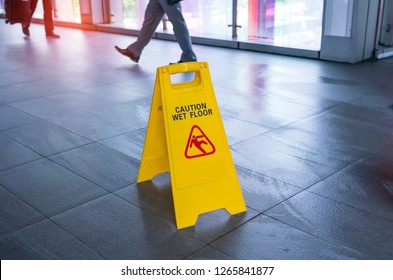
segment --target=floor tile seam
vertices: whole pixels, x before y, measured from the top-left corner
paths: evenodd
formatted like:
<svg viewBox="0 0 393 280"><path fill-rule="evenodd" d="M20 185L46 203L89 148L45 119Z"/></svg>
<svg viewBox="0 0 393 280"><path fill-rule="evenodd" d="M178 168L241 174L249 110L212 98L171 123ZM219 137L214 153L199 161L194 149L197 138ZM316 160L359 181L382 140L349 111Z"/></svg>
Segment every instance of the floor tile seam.
<svg viewBox="0 0 393 280"><path fill-rule="evenodd" d="M392 135L391 131L386 133L386 130L389 130L391 127L390 128L388 124L381 124L381 122L376 120L373 121L371 120L366 121L355 118L348 118L344 116L335 114L331 114L331 116L340 118L348 120L352 125L356 125L359 129L359 132L361 132L364 134L366 134L362 131L368 130L366 131L372 132L383 133L388 135ZM393 122L393 117L392 120Z"/></svg>
<svg viewBox="0 0 393 280"><path fill-rule="evenodd" d="M49 123L69 132L80 137L88 140L92 142L91 143L94 143L105 140L110 138L119 136L126 133L130 132L131 131L122 132L118 134L112 135L111 136L98 139L96 139L90 138L84 135L82 135L76 131L73 131L54 122L53 121L58 118L69 117L74 115L70 115L68 116L59 117L43 120L48 122L50 122ZM74 114L77 115L79 114Z"/></svg>
<svg viewBox="0 0 393 280"><path fill-rule="evenodd" d="M120 123L126 127L129 128L130 126L130 124L117 119L113 119L104 115L101 115L95 112L90 111L92 110L87 110L86 112L94 115L104 119L108 121L112 121L115 120L115 121ZM110 104L111 105L119 105L124 103L126 102L120 102L122 103ZM128 132L135 130L137 129L133 129ZM107 105L105 106L101 106L103 107L107 107ZM96 109L101 108L99 107L97 108L93 108ZM148 125L146 122L146 126ZM146 112L148 111L143 110ZM127 106L126 104L125 106Z"/></svg>
<svg viewBox="0 0 393 280"><path fill-rule="evenodd" d="M235 120L258 126L263 127L270 129L276 129L276 127L272 127L265 124L257 123L258 122L253 122L249 120L243 118L235 117L229 114L223 113L220 112L220 115L219 115L221 119L224 117L235 119Z"/></svg>
<svg viewBox="0 0 393 280"><path fill-rule="evenodd" d="M322 194L320 194L309 189L311 188L311 187L304 191L321 197L332 201L343 205L345 206L372 216L385 220L390 223L392 223L392 227L393 225L393 219L390 219L385 217L361 208L357 208L357 207L343 202L330 197Z"/></svg>
<svg viewBox="0 0 393 280"><path fill-rule="evenodd" d="M46 158L46 159L63 168L84 179L95 186L105 191L103 194L79 204L67 209L52 215L47 215L42 212L34 207L29 203L26 201L21 197L15 193L8 187L6 185L2 184L0 184L18 198L38 212L40 214L46 218L50 218L52 217L68 211L75 208L102 197L111 193L111 192L93 182L70 170L62 166L56 162L48 158ZM39 159L35 161L38 161L43 159ZM0 171L0 175L2 172L4 171ZM28 164L33 162L28 162L30 163L25 163ZM19 165L18 167L22 166L23 165ZM9 168L11 169L6 169L9 170L14 168Z"/></svg>
<svg viewBox="0 0 393 280"><path fill-rule="evenodd" d="M301 116L293 114L286 113L278 110L276 110L273 108L266 108L268 109L264 109L257 112L260 113L272 113L277 115L282 116L287 119L287 118L294 119L286 124L285 125L291 124L298 121L312 117L321 113L323 113L326 111L319 111L308 114ZM229 107L234 105L234 103L229 103L231 104L222 105L222 107L225 111L226 108L224 107ZM244 119L238 118L238 119L261 125L260 123L251 122L251 121ZM231 116L232 115L226 114L227 116ZM247 108L244 109L247 110Z"/></svg>
<svg viewBox="0 0 393 280"><path fill-rule="evenodd" d="M139 205L130 201L119 195L115 191L111 193L116 196L126 202L138 208L142 211L148 211L149 214L150 212L154 216L160 219L164 219L165 221L166 217L161 215L160 216L160 212L149 208L148 207L146 208L141 205ZM196 238L200 241L206 245L204 247L208 245L212 242L217 239L217 238L210 242L207 242L201 238ZM234 228L234 229L243 224L244 224L252 219L256 217L256 216L240 224ZM232 230L229 231L223 234L224 235ZM196 252L196 251L190 254L191 255ZM197 250L198 252L201 248ZM249 208L253 210L252 208L248 207ZM174 223L173 226L176 226ZM184 257L187 258L188 256ZM130 186L132 185L127 185Z"/></svg>
<svg viewBox="0 0 393 280"><path fill-rule="evenodd" d="M224 252L219 249L215 248L212 246L208 244L205 245L199 249L182 258L182 260L186 260L194 254L204 249L205 248L210 248L208 247L212 248L229 257L232 259L236 260L237 259ZM213 259L205 258L207 259L205 260L215 260Z"/></svg>
<svg viewBox="0 0 393 280"><path fill-rule="evenodd" d="M41 221L47 219L48 217L47 215L42 212L38 209L37 209L27 201L26 201L16 193L12 191L13 190L3 184L0 185L3 187L14 196L24 203L25 204L33 209L41 216L39 220L32 222L13 231L14 232Z"/></svg>
<svg viewBox="0 0 393 280"><path fill-rule="evenodd" d="M337 167L333 167L325 164L326 163L321 163L314 160L312 160L296 155L294 155L284 152L274 149L275 152L292 157L297 158L295 159L300 159L300 160L312 163L317 164L330 169L334 170L338 170ZM244 142L248 140L245 140L245 141L234 144L231 147L231 149L235 149L236 148L235 146ZM339 167L339 171L340 170L344 168L348 166L343 166L345 167ZM246 168L240 165L238 165L244 168ZM263 174L261 174L265 176L267 175ZM236 162L235 163L236 165Z"/></svg>
<svg viewBox="0 0 393 280"><path fill-rule="evenodd" d="M94 140L86 137L87 136L81 136L82 137L86 138L86 139L91 141L91 142L80 146L84 146L93 144L97 144L103 147L111 150L117 154L124 156L126 156L138 162L140 162L141 159L137 159L129 155L117 150L105 145L101 142L114 138L126 135L126 134L140 130L147 129L144 127L142 128L134 129L114 135L104 138L98 140ZM80 136L80 135L78 133L77 135Z"/></svg>
<svg viewBox="0 0 393 280"><path fill-rule="evenodd" d="M379 178L372 176L365 175L364 173L359 174L354 171L350 172L352 171L343 170L349 168L350 166L362 161L363 160L370 156L380 156L378 153L379 150L384 147L390 145L391 142L388 139L387 142L378 148L375 148L371 150L373 151L368 151L364 156L342 168L341 170L346 173L349 174L371 180L376 180L381 182L385 182Z"/></svg>
<svg viewBox="0 0 393 280"><path fill-rule="evenodd" d="M5 169L1 170L0 168L0 174L4 172L7 172L13 169L21 167L24 165L30 164L35 162L38 161L45 159L44 157L41 157L39 158L25 162L24 162L20 164L14 165Z"/></svg>
<svg viewBox="0 0 393 280"><path fill-rule="evenodd" d="M118 137L133 131L130 131L125 133L124 134L118 135L94 142L94 144L96 144L106 149L112 150L110 151L113 152L118 155L124 157L124 156L130 159L136 164L139 166L141 161L141 159L137 159L129 155L117 150L105 145L105 144L99 142L115 137ZM132 184L137 182L132 182L127 185ZM124 185L123 187L125 187Z"/></svg>
<svg viewBox="0 0 393 280"><path fill-rule="evenodd" d="M377 181L383 184L384 182L388 183L392 181L386 181L376 177L372 175L371 176L363 173L357 173L354 171L343 170L346 168L344 168L342 171L347 174L350 175L361 177L361 178L369 180ZM350 166L345 167L348 168ZM361 160L360 158L359 162Z"/></svg>
<svg viewBox="0 0 393 280"><path fill-rule="evenodd" d="M109 85L119 89L126 90L128 89L125 87L123 87L117 84L120 82L111 82L107 84ZM136 92L138 94L146 96L145 95L147 94L146 91L142 91L141 89L137 88L132 90L134 91L132 92ZM154 92L154 90L153 88L153 92L150 93L152 96ZM152 74L150 75L156 75L156 73ZM149 79L149 77L148 77L144 79ZM132 101L131 99L130 101ZM128 100L127 102L129 102Z"/></svg>
<svg viewBox="0 0 393 280"><path fill-rule="evenodd" d="M257 212L257 215L254 216L245 221L244 221L232 228L228 231L225 232L213 239L209 242L207 242L207 244L215 249L220 250L218 249L211 244L218 240L234 231L244 225L245 225L255 219L261 216L266 216L265 214ZM232 255L231 257L233 257Z"/></svg>
<svg viewBox="0 0 393 280"><path fill-rule="evenodd" d="M41 80L41 78L38 78L29 76L30 79L25 80L17 82L13 82L9 83L0 84L2 86L13 86L22 85L20 84L35 82ZM7 72L15 72L9 74L18 74L27 75L23 73L15 70L11 71L7 71L2 73L3 74Z"/></svg>
<svg viewBox="0 0 393 280"><path fill-rule="evenodd" d="M327 167L332 169L336 169L338 168L342 169L348 166L348 165L343 166L345 167L336 166L332 166L305 158L299 156L291 153L283 152L275 147L271 148L277 152L291 156L296 157L300 159L305 160L319 164ZM264 132L251 138L237 142L237 143L230 145L231 148L235 148L236 145L241 144L244 142L251 140L260 136L264 136L269 138L274 141L276 139L266 134L268 134L275 130L274 128L273 130ZM335 145L335 143L328 141L324 141L312 136L310 136L310 138L314 138L316 141L327 144L331 145ZM292 146L288 144L284 143L287 146L291 147L298 148L297 146ZM361 152L367 153L367 152L362 150ZM361 158L365 157L361 154ZM348 164L350 165L351 164L353 163Z"/></svg>
<svg viewBox="0 0 393 280"><path fill-rule="evenodd" d="M79 177L87 181L97 187L105 191L106 192L104 195L111 193L111 191L100 185L94 182L88 178L81 174L77 173L77 172L72 170L67 167L62 165L61 163L57 162L54 160L50 158L45 158L60 167L65 169L66 170ZM119 189L124 187L126 186L122 186L117 189Z"/></svg>
<svg viewBox="0 0 393 280"><path fill-rule="evenodd" d="M33 99L45 98L49 96L52 96L50 95L41 95L43 96L39 96L29 97L25 99L13 101L9 102L8 100L7 102L1 101L8 105L14 108L15 109L19 109L20 111L20 109L11 105L12 104L21 102L30 101L35 100ZM25 113L27 113L26 111Z"/></svg>
<svg viewBox="0 0 393 280"><path fill-rule="evenodd" d="M66 152L85 146L86 146L93 143L93 142L86 143L81 145L52 154L48 155L42 154L41 152L34 149L21 142L17 139L5 133L0 132L0 134L4 135L5 136L11 140L14 141L19 144L30 150L39 155L43 158L40 159L48 158ZM83 138L87 140L91 141L93 141L85 137L72 133ZM30 124L24 126L34 125L34 123ZM23 128L23 125L22 127L14 128L16 129ZM23 164L20 165L23 165L31 162L27 162ZM6 132L12 130L14 129L9 129L11 130L7 130ZM69 131L67 132L71 132L71 133L73 132ZM43 120L46 122L48 121Z"/></svg>
<svg viewBox="0 0 393 280"><path fill-rule="evenodd" d="M301 106L306 107L310 109L320 109L318 110L325 109L318 106L310 105L297 102L290 100L285 99L285 96L283 95L280 96L280 95L274 92L272 92L264 95L262 96L270 96L270 98L277 99L275 100L281 101L285 103L288 103ZM254 98L252 97L248 98L250 99ZM319 113L318 111L317 113Z"/></svg>
<svg viewBox="0 0 393 280"><path fill-rule="evenodd" d="M63 151L46 156L28 147L7 135L4 135L12 140L22 145L40 156L42 157L40 158L20 164L11 167L3 170L0 170L0 173L28 164L33 163L33 162L46 159L67 170L90 182L106 191L110 192L110 191L99 185L90 180L91 179L86 178L82 175L74 171L69 169L65 166L64 166L60 163L52 159L52 157L68 152L82 148L89 145L96 144L106 149L108 149L117 154L123 156L125 156L131 159L136 163L139 164L138 160L128 155L104 145L104 144L97 142L99 141L94 141L77 146ZM124 187L126 186L122 186L117 189L119 189ZM0 132L0 134L2 134L3 135L3 133Z"/></svg>
<svg viewBox="0 0 393 280"><path fill-rule="evenodd" d="M49 121L57 119L62 118L77 116L81 114L86 113L93 114L87 110L89 110L92 109L98 109L98 108L107 106L109 105L100 105L96 107L93 107L86 109L77 110L73 112L50 117L46 117L44 118L41 116L37 116L32 114L17 107L14 107L12 104L23 102L26 102L24 101L16 101L18 102L14 102L7 104L13 108L30 115L36 118L38 118L42 120ZM39 97L33 98L25 101L31 101L35 99L45 99L52 102L56 102L56 100L51 99L50 96L41 96ZM70 106L68 107L72 109L76 107Z"/></svg>
<svg viewBox="0 0 393 280"><path fill-rule="evenodd" d="M255 219L261 217L267 217L287 226L294 229L304 233L309 236L311 236L319 240L321 240L336 247L346 251L351 253L351 251L347 249L347 248L320 237L316 235L303 230L300 228L291 225L285 222L270 216L264 212L268 211L267 210L263 212L262 212L243 223L239 225L227 232L216 238L207 244L217 250L221 251L212 244L213 243L218 240L242 226ZM229 256L231 257L236 259L236 258L230 255Z"/></svg>
<svg viewBox="0 0 393 280"><path fill-rule="evenodd" d="M108 118L98 114L91 112L89 112L90 108L89 110L84 110L65 115L59 116L43 119L42 120L46 121L72 133L87 139L95 142L105 140L109 138L119 136L126 133L136 130L141 128L134 129L129 127L129 124L126 124L120 121L115 120L125 126L126 131L122 132L119 132L119 134L108 136L110 137L99 138L101 139L95 139L89 138L67 128L60 125L55 122L58 119L66 118L75 117L82 114L89 114L95 117L101 118L102 119L106 121L113 121L113 119ZM90 109L97 109L99 108L109 106L107 105L103 105L105 106L100 106ZM114 104L109 104L112 105L116 105ZM123 103L118 103L121 104Z"/></svg>
<svg viewBox="0 0 393 280"><path fill-rule="evenodd" d="M26 112L20 109L9 104L5 103L5 105L0 105L3 106L7 106L21 113L28 115L33 118L40 120L46 120L39 117L35 116L28 112ZM32 123L23 124L23 125L11 128L9 129L12 129L22 127L26 125L29 125L35 122L30 122ZM7 130L9 130L8 128Z"/></svg>
<svg viewBox="0 0 393 280"><path fill-rule="evenodd" d="M305 190L305 188L293 184L282 180L259 172L248 168L235 163L235 166L239 166L238 167L248 171L251 173L258 174L260 176L262 176L279 182L290 186L293 187L303 190Z"/></svg>
<svg viewBox="0 0 393 280"><path fill-rule="evenodd" d="M310 232L306 231L299 227L294 226L281 220L267 214L264 214L264 216L268 217L276 221L285 225L286 225L291 228L299 231L307 235L315 238L322 241L332 245L345 251L346 252L353 253L357 253L359 252L355 249L350 248L351 250L347 249L350 247L346 246L343 246L334 242L331 242L333 241L321 237ZM369 255L366 253L365 253L365 254Z"/></svg>
<svg viewBox="0 0 393 280"><path fill-rule="evenodd" d="M329 108L323 111L317 112L315 114L302 118L297 118L296 120L289 122L284 125L283 125L276 127L272 127L271 126L272 130L268 131L270 132L273 130L283 129L284 128L288 126L291 126L295 124L306 120L310 118L313 118L318 115L326 113L342 105L338 105ZM261 125L261 124L248 121L250 120L245 120L237 118L234 119L237 119L248 122L252 124L254 124ZM230 115L226 115L233 118L235 118ZM266 132L265 132L261 134L263 134L268 133ZM268 127L270 126L264 125L262 125Z"/></svg>
<svg viewBox="0 0 393 280"><path fill-rule="evenodd" d="M70 210L72 209L70 209L63 212L50 217L48 217L48 221L49 220L57 226L62 230L79 242L88 248L93 252L97 254L98 256L102 257L103 260L107 260L107 258L101 254L92 247L91 247L82 240L77 237L64 227L63 227L52 218L55 217L55 216L61 214Z"/></svg>
<svg viewBox="0 0 393 280"><path fill-rule="evenodd" d="M160 212L148 207L142 207L144 206L133 202L126 199L120 195L115 192L121 190L119 189L112 192L110 193L113 195L119 198L128 204L130 204L136 207L142 211L148 211L146 212L159 219L161 219L167 221L166 219L167 217L160 215L162 213ZM199 238L196 238L200 241L206 244L207 244L206 241L203 240ZM134 183L121 188L122 189L123 188L130 187L136 183ZM176 227L176 225L175 223L171 224ZM167 222L170 223L170 221Z"/></svg>
<svg viewBox="0 0 393 280"><path fill-rule="evenodd" d="M148 128L146 127L141 127L143 128L139 128L124 132L120 134L112 136L95 141L94 142L101 145L105 146L105 147L113 150L121 154L125 155L134 159L136 158L131 157L131 156L124 153L120 151L114 149L102 143L103 142L107 140L110 140L121 136L125 136L130 133L140 131L145 130ZM143 143L139 143L142 144L143 144L143 148L144 146L144 140ZM135 160L139 161L142 159L137 159Z"/></svg>
<svg viewBox="0 0 393 280"><path fill-rule="evenodd" d="M18 228L10 232L6 233L2 235L0 235L0 240L9 236L15 235L16 234L20 231L25 229L31 226L44 221L48 219L49 218L42 214L44 216L38 220L25 225ZM37 211L39 210L33 209Z"/></svg>

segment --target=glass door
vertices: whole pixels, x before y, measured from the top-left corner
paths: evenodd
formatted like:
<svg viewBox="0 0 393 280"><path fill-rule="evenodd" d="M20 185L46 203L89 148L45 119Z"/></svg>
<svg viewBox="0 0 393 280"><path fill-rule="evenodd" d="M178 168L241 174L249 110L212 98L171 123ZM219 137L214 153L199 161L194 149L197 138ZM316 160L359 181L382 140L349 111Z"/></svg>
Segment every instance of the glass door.
<svg viewBox="0 0 393 280"><path fill-rule="evenodd" d="M75 22L80 23L81 21L80 8L79 0L52 0L53 6L54 19L56 20L68 22Z"/></svg>
<svg viewBox="0 0 393 280"><path fill-rule="evenodd" d="M384 3L382 13L382 21L381 25L380 42L379 40L380 45L389 47L393 46L393 0L385 0Z"/></svg>
<svg viewBox="0 0 393 280"><path fill-rule="evenodd" d="M319 50L321 45L323 8L324 0L238 0L238 25L242 26L238 30L239 40L272 45L305 49L310 50Z"/></svg>

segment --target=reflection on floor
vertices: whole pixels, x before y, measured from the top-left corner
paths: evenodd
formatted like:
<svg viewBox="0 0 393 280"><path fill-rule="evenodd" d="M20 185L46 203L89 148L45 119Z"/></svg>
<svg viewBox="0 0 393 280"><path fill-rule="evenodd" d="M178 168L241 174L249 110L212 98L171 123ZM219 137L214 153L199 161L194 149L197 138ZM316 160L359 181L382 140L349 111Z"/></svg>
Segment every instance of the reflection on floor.
<svg viewBox="0 0 393 280"><path fill-rule="evenodd" d="M43 25L32 25L30 38L23 37L20 26L0 24L0 259L393 259L393 108L393 59L373 61L352 65L195 45L199 60L209 62L213 83L231 150L247 206L247 213L231 216L222 210L201 215L196 226L178 231L175 225L169 174L162 174L143 184L135 183L145 136L156 68L179 59L180 51L175 42L153 40L145 50L138 65L114 51L115 44L125 47L134 37L62 28L55 29L62 36L60 40L46 40Z"/></svg>

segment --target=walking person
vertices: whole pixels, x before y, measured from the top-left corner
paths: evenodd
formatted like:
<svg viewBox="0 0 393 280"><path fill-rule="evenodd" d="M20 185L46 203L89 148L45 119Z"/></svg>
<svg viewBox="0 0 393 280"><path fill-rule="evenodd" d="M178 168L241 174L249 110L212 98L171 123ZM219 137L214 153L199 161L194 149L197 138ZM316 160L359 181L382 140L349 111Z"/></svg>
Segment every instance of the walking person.
<svg viewBox="0 0 393 280"><path fill-rule="evenodd" d="M136 42L130 45L126 48L122 49L117 46L114 47L119 53L130 58L134 62L138 63L144 47L149 43L157 27L165 14L167 15L169 21L172 23L175 36L182 52L179 62L186 62L197 61L197 58L193 50L190 35L186 23L182 14L180 0L150 0L145 11L145 18L139 35Z"/></svg>
<svg viewBox="0 0 393 280"><path fill-rule="evenodd" d="M44 22L46 34L47 39L48 38L52 38L57 39L61 37L58 34L54 33L54 26L52 12L52 0L42 0L44 13ZM30 36L30 32L29 30L31 19L36 9L38 2L38 0L31 0L31 5L30 9L31 15L30 19L28 23L23 23L22 25L22 29L23 33L27 36Z"/></svg>

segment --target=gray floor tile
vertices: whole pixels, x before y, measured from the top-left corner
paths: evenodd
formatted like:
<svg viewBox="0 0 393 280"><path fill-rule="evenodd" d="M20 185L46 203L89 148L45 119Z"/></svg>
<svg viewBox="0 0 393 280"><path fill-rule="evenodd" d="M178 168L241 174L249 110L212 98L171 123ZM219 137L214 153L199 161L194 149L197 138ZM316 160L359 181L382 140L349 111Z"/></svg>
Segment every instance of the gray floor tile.
<svg viewBox="0 0 393 280"><path fill-rule="evenodd" d="M45 158L37 161L16 167L0 173L0 184L1 184L40 212L48 217L59 213L93 199L103 195L107 192L101 188Z"/></svg>
<svg viewBox="0 0 393 280"><path fill-rule="evenodd" d="M347 105L337 107L329 111L329 114L345 118L357 123L361 123L361 124L365 130L373 130L385 132L388 134L392 134L391 128L393 121L393 110L392 110L386 106L383 108L378 108L361 105L345 104Z"/></svg>
<svg viewBox="0 0 393 280"><path fill-rule="evenodd" d="M284 89L295 92L300 92L317 95L332 100L340 102L348 102L359 97L360 96L359 89L360 88L352 85L342 85L338 84L326 83L315 82L313 83L300 83L296 85L292 85Z"/></svg>
<svg viewBox="0 0 393 280"><path fill-rule="evenodd" d="M153 180L128 186L115 192L115 194L136 205L145 210L151 211L155 215L159 216L176 226L175 216L173 204L173 200L169 174L161 174L152 179ZM250 209L245 213L231 216L228 212L223 209L220 210L206 213L199 215L196 226L184 229L181 231L188 236L201 240L207 243L212 241L220 236L233 229L257 215L256 211Z"/></svg>
<svg viewBox="0 0 393 280"><path fill-rule="evenodd" d="M105 85L101 86L97 86L89 88L82 89L80 90L81 92L93 95L95 98L103 100L107 102L107 104L112 104L121 103L138 99L144 97L144 95L138 92L132 90L114 86L110 85Z"/></svg>
<svg viewBox="0 0 393 280"><path fill-rule="evenodd" d="M378 150L376 154L372 154L363 158L344 169L347 172L361 176L377 179L387 183L393 183L393 172L392 168L393 164L393 157L391 156L393 152L393 145L387 145Z"/></svg>
<svg viewBox="0 0 393 280"><path fill-rule="evenodd" d="M220 111L222 116L227 116L241 120L271 128L278 128L291 123L300 119L297 117L282 114L266 108L261 105L260 107L256 106L249 107L250 103L248 106L239 104L232 104L228 105L220 106Z"/></svg>
<svg viewBox="0 0 393 280"><path fill-rule="evenodd" d="M132 125L126 125L116 120L109 120L105 118L89 113L81 113L81 114L53 119L49 120L55 124L66 129L91 140L98 141L107 138L120 135L132 130Z"/></svg>
<svg viewBox="0 0 393 280"><path fill-rule="evenodd" d="M7 105L0 105L0 131L2 131L32 123L39 121L39 119L31 115L11 107Z"/></svg>
<svg viewBox="0 0 393 280"><path fill-rule="evenodd" d="M103 107L88 111L91 113L105 118L109 120L115 120L120 122L134 130L140 129L142 128L146 128L148 123L149 117L149 111L139 108L136 106L131 106L129 101L128 103L118 104L110 106Z"/></svg>
<svg viewBox="0 0 393 280"><path fill-rule="evenodd" d="M365 126L362 122L349 118L327 113L323 113L312 117L304 119L276 130L275 132L291 138L305 138L318 139L324 142L346 146L352 146L352 149L361 149L368 152L379 148L391 139L391 134L386 131L382 131L370 126Z"/></svg>
<svg viewBox="0 0 393 280"><path fill-rule="evenodd" d="M3 72L1 76L0 77L0 86L11 85L13 84L26 82L35 80L36 78L33 77L29 75L20 73L17 71L6 71L8 72Z"/></svg>
<svg viewBox="0 0 393 280"><path fill-rule="evenodd" d="M49 156L55 154L89 143L91 141L46 121L38 122L31 125L27 125L23 127L6 131L5 134L40 154L45 156Z"/></svg>
<svg viewBox="0 0 393 280"><path fill-rule="evenodd" d="M90 260L103 259L102 257L49 220L45 219L46 220L36 223L4 237L0 238L0 259L5 260L41 260L39 259L48 260L54 259L61 260Z"/></svg>
<svg viewBox="0 0 393 280"><path fill-rule="evenodd" d="M393 222L387 220L329 199L311 193L303 192L283 203L273 208L266 212L267 215L284 223L337 245L357 254L359 259L393 259L393 244L391 241L391 232L393 232Z"/></svg>
<svg viewBox="0 0 393 280"><path fill-rule="evenodd" d="M91 144L50 157L52 160L96 184L110 191L113 191L128 185L136 181L137 174L139 169L139 163L130 157L117 152L99 144Z"/></svg>
<svg viewBox="0 0 393 280"><path fill-rule="evenodd" d="M102 86L107 84L106 82L95 79L89 75L90 74L83 69L83 67L79 74L78 69L74 66L83 66L85 63L82 61L71 61L70 64L66 63L65 66L70 68L70 73L61 76L57 76L50 79L43 79L55 83L59 86L68 88L70 90L78 90L98 86Z"/></svg>
<svg viewBox="0 0 393 280"><path fill-rule="evenodd" d="M258 174L258 173L237 166L237 174L239 179L243 194L247 207L251 208L261 213L274 206L284 201L290 197L303 190L302 189L276 179Z"/></svg>
<svg viewBox="0 0 393 280"><path fill-rule="evenodd" d="M135 159L139 161L141 160L143 151L145 138L146 134L146 128L142 129L138 129L122 135L100 141L99 143L108 147L114 150L118 151Z"/></svg>
<svg viewBox="0 0 393 280"><path fill-rule="evenodd" d="M353 175L343 172L339 172L309 188L308 191L313 192L322 196L330 198L342 203L390 220L393 222L393 197L389 190L391 187L389 184L381 182L377 180L373 180Z"/></svg>
<svg viewBox="0 0 393 280"><path fill-rule="evenodd" d="M44 216L22 200L0 185L0 236L10 233L19 229L23 227L38 221L44 218Z"/></svg>
<svg viewBox="0 0 393 280"><path fill-rule="evenodd" d="M233 260L233 258L218 250L210 246L206 246L204 247L191 255L192 256L187 257L188 260Z"/></svg>
<svg viewBox="0 0 393 280"><path fill-rule="evenodd" d="M256 142L251 140L249 140L232 146L231 148L234 161L236 165L251 170L255 172L272 178L277 179L301 188L306 188L324 179L328 176L336 172L336 170L312 161L293 156L273 150L264 147L263 142ZM247 142L252 141L252 145Z"/></svg>
<svg viewBox="0 0 393 280"><path fill-rule="evenodd" d="M0 171L20 165L29 162L36 160L41 158L41 156L35 152L20 144L6 136L0 133L0 145L2 148L0 151Z"/></svg>
<svg viewBox="0 0 393 280"><path fill-rule="evenodd" d="M310 137L285 137L289 134L278 132L275 130L254 138L247 143L251 146L263 145L263 147L270 150L274 150L301 158L316 162L336 169L341 169L358 160L369 153L353 145L339 145Z"/></svg>
<svg viewBox="0 0 393 280"><path fill-rule="evenodd" d="M245 99L236 103L247 107L256 108L260 110L264 110L266 109L286 115L292 116L298 118L303 118L311 116L319 113L323 111L323 110L317 107L300 104L296 102L292 102L285 100L281 98L276 98L272 93L267 95L259 96Z"/></svg>
<svg viewBox="0 0 393 280"><path fill-rule="evenodd" d="M118 197L110 194L59 215L53 218L56 223L65 229L79 240L107 259L180 259L187 256L206 245L202 242L188 237L176 229L174 225L169 223L162 219L148 213Z"/></svg>
<svg viewBox="0 0 393 280"><path fill-rule="evenodd" d="M226 134L228 139L229 145L232 145L259 135L271 130L271 128L260 125L255 124L244 121L226 116L221 116L222 120Z"/></svg>
<svg viewBox="0 0 393 280"><path fill-rule="evenodd" d="M10 106L39 118L46 120L69 115L78 112L72 107L65 104L60 103L44 97L45 98L39 98L31 99L10 104Z"/></svg>
<svg viewBox="0 0 393 280"><path fill-rule="evenodd" d="M314 95L308 93L300 92L295 92L290 90L284 89L275 89L268 92L268 94L273 96L278 99L281 99L288 102L297 103L318 108L322 110L327 110L346 103L329 99L328 96L320 96L316 94Z"/></svg>
<svg viewBox="0 0 393 280"><path fill-rule="evenodd" d="M349 251L290 226L265 216L261 215L222 237L211 244L210 245L235 259L260 260L269 260L273 259L278 260L311 260L354 259L361 257L358 253Z"/></svg>
<svg viewBox="0 0 393 280"><path fill-rule="evenodd" d="M0 96L0 101L3 101L5 103L12 103L42 97L49 96L63 92L72 89L67 85L61 85L49 79L45 80L37 80L3 87Z"/></svg>

